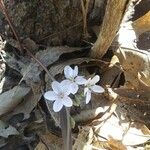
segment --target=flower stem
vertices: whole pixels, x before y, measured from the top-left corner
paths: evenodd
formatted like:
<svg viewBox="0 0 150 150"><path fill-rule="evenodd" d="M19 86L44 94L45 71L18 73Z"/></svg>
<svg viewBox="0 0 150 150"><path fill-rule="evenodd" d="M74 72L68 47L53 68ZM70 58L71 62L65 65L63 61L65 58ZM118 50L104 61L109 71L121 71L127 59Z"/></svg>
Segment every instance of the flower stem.
<svg viewBox="0 0 150 150"><path fill-rule="evenodd" d="M62 133L63 145L63 149L66 150L72 150L72 139L71 130L70 121L70 117L69 110L65 107L64 106L60 112L60 122Z"/></svg>

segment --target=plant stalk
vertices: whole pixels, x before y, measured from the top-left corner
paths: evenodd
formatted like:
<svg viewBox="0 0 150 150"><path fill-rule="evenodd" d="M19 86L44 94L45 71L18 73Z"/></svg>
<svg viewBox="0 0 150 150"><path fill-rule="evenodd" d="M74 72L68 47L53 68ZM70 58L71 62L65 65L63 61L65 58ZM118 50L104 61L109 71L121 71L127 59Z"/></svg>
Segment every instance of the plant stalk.
<svg viewBox="0 0 150 150"><path fill-rule="evenodd" d="M71 132L70 117L69 110L65 107L64 106L60 112L60 123L62 132L63 146L63 150L72 150L72 137Z"/></svg>

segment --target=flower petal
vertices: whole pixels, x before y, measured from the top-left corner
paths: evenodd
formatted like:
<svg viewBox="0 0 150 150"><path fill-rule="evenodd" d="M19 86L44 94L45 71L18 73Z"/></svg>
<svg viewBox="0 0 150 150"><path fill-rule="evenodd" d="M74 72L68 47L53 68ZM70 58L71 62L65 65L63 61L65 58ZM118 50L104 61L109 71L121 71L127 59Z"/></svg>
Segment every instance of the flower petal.
<svg viewBox="0 0 150 150"><path fill-rule="evenodd" d="M97 83L100 79L101 78L97 75L93 77L90 82L90 85L93 85Z"/></svg>
<svg viewBox="0 0 150 150"><path fill-rule="evenodd" d="M92 86L91 85L90 89L95 92L98 93L103 93L105 91L103 87L96 85Z"/></svg>
<svg viewBox="0 0 150 150"><path fill-rule="evenodd" d="M58 99L58 100L55 101L53 105L53 109L55 112L59 112L62 108L63 106L62 101Z"/></svg>
<svg viewBox="0 0 150 150"><path fill-rule="evenodd" d="M88 104L91 99L91 91L89 89L86 94L86 104Z"/></svg>
<svg viewBox="0 0 150 150"><path fill-rule="evenodd" d="M60 87L60 83L56 81L53 81L52 84L52 89L53 89L55 93L59 93L61 91Z"/></svg>
<svg viewBox="0 0 150 150"><path fill-rule="evenodd" d="M77 84L73 82L72 83L71 85L70 83L70 92L73 94L77 93L77 92L79 88Z"/></svg>
<svg viewBox="0 0 150 150"><path fill-rule="evenodd" d="M75 66L74 71L73 69L74 75L74 79L78 74L78 66Z"/></svg>
<svg viewBox="0 0 150 150"><path fill-rule="evenodd" d="M72 85L72 81L68 80L63 80L61 83L61 89L64 94L69 95L71 93L70 86Z"/></svg>
<svg viewBox="0 0 150 150"><path fill-rule="evenodd" d="M71 107L73 104L72 99L69 97L68 96L64 97L64 99L62 101L63 105L67 107Z"/></svg>
<svg viewBox="0 0 150 150"><path fill-rule="evenodd" d="M52 91L49 91L44 94L45 99L52 101L53 101L57 99L57 94L56 93Z"/></svg>
<svg viewBox="0 0 150 150"><path fill-rule="evenodd" d="M75 82L79 85L82 85L86 83L88 81L82 76L78 76L75 78Z"/></svg>
<svg viewBox="0 0 150 150"><path fill-rule="evenodd" d="M85 96L88 91L90 89L87 87L85 87L84 90L84 94Z"/></svg>
<svg viewBox="0 0 150 150"><path fill-rule="evenodd" d="M74 70L69 66L65 66L64 70L64 74L67 79L74 78Z"/></svg>

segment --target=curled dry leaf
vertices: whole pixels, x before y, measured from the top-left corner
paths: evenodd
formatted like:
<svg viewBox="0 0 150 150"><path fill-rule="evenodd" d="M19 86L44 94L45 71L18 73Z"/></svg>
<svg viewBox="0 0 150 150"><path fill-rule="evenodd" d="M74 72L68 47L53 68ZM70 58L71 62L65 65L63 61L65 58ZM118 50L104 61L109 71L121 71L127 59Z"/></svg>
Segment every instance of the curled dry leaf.
<svg viewBox="0 0 150 150"><path fill-rule="evenodd" d="M25 87L17 86L12 89L8 91L1 94L0 97L0 115L2 115L13 110L23 99L25 95L27 95L29 93L30 89L29 87Z"/></svg>
<svg viewBox="0 0 150 150"><path fill-rule="evenodd" d="M141 82L145 83L149 88L150 86L150 52L144 50L134 49L125 48L121 48L117 50L116 54L119 59L121 65L124 71L126 83L126 86L131 87L133 87L137 89L142 89L140 82Z"/></svg>
<svg viewBox="0 0 150 150"><path fill-rule="evenodd" d="M148 98L149 100L149 95L146 95L145 92L142 91L142 92L137 91L137 93L134 89L130 89L122 87L114 90L110 89L108 89L109 93L109 99L115 102L113 103L117 105L116 110L115 112L122 122L122 120L123 120L128 122L132 120L133 121L141 122L146 124L147 126L150 123L149 120L150 119L149 114L149 103Z"/></svg>
<svg viewBox="0 0 150 150"><path fill-rule="evenodd" d="M140 144L144 143L150 139L149 132L150 134L150 132L146 126L141 123L133 123L132 124L129 122L124 123L119 120L120 119L115 116L116 115L112 115L109 119L107 119L104 123L99 129L100 130L96 130L96 133L99 135L99 140L103 140L100 137L105 137L103 138L109 139L110 136L114 139L122 141L123 144L126 145L131 145L131 146ZM138 124L138 128L136 127L137 125ZM145 131L147 132L142 132ZM145 128L147 129L144 129Z"/></svg>

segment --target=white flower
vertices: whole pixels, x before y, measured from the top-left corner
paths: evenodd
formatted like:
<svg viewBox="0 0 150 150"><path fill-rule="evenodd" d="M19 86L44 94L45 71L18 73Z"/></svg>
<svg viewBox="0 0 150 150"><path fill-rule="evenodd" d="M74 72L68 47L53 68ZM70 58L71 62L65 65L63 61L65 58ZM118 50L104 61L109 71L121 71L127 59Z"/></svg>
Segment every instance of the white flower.
<svg viewBox="0 0 150 150"><path fill-rule="evenodd" d="M91 92L102 93L104 92L104 90L101 86L95 85L100 79L100 78L97 74L94 78L93 76L93 79L89 78L85 84L84 93L84 94L86 97L86 104L88 104L91 98Z"/></svg>
<svg viewBox="0 0 150 150"><path fill-rule="evenodd" d="M55 112L59 112L62 108L63 106L70 107L74 104L73 103L71 99L68 95L71 93L69 89L63 81L60 83L56 81L53 81L52 83L52 87L53 91L49 91L44 94L45 99L52 101L54 101L53 108L53 109Z"/></svg>
<svg viewBox="0 0 150 150"><path fill-rule="evenodd" d="M78 91L79 87L78 85L82 85L85 84L86 80L83 76L78 76L78 68L76 65L74 69L73 70L70 66L66 66L64 69L64 74L66 78L67 79L63 81L67 84L65 85L68 85L69 86L72 94L74 94Z"/></svg>

